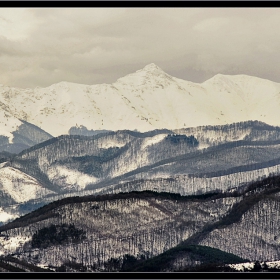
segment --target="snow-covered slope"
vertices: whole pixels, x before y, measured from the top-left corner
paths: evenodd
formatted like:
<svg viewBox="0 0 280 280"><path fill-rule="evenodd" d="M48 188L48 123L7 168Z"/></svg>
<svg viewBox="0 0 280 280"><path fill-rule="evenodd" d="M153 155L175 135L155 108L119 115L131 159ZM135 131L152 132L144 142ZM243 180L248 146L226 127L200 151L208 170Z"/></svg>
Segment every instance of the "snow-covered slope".
<svg viewBox="0 0 280 280"><path fill-rule="evenodd" d="M40 127L54 136L68 133L70 127L83 126L90 130L118 130L125 129L145 131L160 128L168 128L172 129L205 125L223 124L249 120L260 120L272 125L280 125L280 84L254 77L243 75L217 75L201 84L190 82L170 76L157 66L153 62L142 69L119 79L113 84L86 85L67 82L61 82L45 88L26 89L14 88L0 85L0 103L1 111L8 113L17 118L25 120Z"/></svg>
<svg viewBox="0 0 280 280"><path fill-rule="evenodd" d="M44 196L53 192L41 186L41 184L34 178L12 167L7 166L0 169L0 190L12 197L12 199L18 203L24 202L33 199L40 198Z"/></svg>
<svg viewBox="0 0 280 280"><path fill-rule="evenodd" d="M125 192L149 190L180 193L182 195L202 194L215 191L231 191L243 189L249 183L272 174L280 175L280 127L273 127L257 121L250 121L228 125L199 127L174 130L156 130L143 133L128 130L104 133L89 137L76 135L65 135L56 137L27 149L16 156L2 155L0 167L0 199L0 206L5 207L21 203L18 213L27 212L43 203L69 196Z"/></svg>
<svg viewBox="0 0 280 280"><path fill-rule="evenodd" d="M0 208L0 221L3 222L4 222L15 219L17 216L7 212L1 207Z"/></svg>
<svg viewBox="0 0 280 280"><path fill-rule="evenodd" d="M247 263L232 264L228 265L233 268L235 268L234 269L242 272L245 271L252 270L254 268L255 262L245 262ZM280 267L280 261L274 261L270 262L260 262L260 264L262 267L266 264L268 268L274 268L279 269Z"/></svg>
<svg viewBox="0 0 280 280"><path fill-rule="evenodd" d="M1 136L4 136L6 141L3 143L2 144L6 143L4 144L12 143L13 141L14 136L13 136L12 132L16 130L22 123L21 121L10 114L1 108L3 110L0 110L0 132Z"/></svg>
<svg viewBox="0 0 280 280"><path fill-rule="evenodd" d="M4 151L12 153L17 153L23 150L48 139L53 137L48 133L36 126L23 120L16 117L10 111L9 107L0 102L0 152Z"/></svg>

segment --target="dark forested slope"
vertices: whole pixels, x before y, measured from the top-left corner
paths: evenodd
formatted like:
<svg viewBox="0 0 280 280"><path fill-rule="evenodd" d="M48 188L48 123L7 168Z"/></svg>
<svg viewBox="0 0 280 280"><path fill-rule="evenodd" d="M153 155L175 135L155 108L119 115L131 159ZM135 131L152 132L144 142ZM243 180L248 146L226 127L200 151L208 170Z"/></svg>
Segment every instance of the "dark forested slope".
<svg viewBox="0 0 280 280"><path fill-rule="evenodd" d="M128 255L131 260L141 261L138 266L133 266L135 270L147 270L154 257L159 258L163 253L162 267L157 267L157 271L172 271L207 262L207 255L212 249L207 250L197 246L200 254L193 254L191 245L199 245L218 249L238 257L240 262L246 259L252 261L258 260L263 261L276 260L280 258L278 246L278 227L280 203L279 197L280 189L280 177L270 177L261 181L249 184L244 192L222 193L194 196L182 196L178 194L147 192L137 192L98 196L72 197L53 202L4 226L0 227L1 235L1 246L0 251L5 255L9 254L33 264L58 267L63 267L72 262L82 265L86 270L95 271L105 271L116 262L120 264L127 261ZM235 263L238 259L232 258L229 262ZM121 266L116 266L121 271Z"/></svg>

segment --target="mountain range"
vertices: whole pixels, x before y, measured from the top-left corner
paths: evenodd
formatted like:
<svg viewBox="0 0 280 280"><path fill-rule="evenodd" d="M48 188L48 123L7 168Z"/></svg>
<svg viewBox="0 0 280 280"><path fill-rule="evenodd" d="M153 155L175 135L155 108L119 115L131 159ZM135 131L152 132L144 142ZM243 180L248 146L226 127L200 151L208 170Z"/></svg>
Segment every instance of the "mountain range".
<svg viewBox="0 0 280 280"><path fill-rule="evenodd" d="M114 84L86 85L62 82L46 88L22 89L0 85L0 271L164 271L215 270L232 271L243 263L259 261L277 262L280 258L278 228L280 169L280 143L279 110L280 84L259 78L242 75L217 75L201 84L184 81L171 76L152 63L140 70L119 79Z"/></svg>
<svg viewBox="0 0 280 280"><path fill-rule="evenodd" d="M258 120L275 126L279 125L280 113L278 109L280 102L280 84L267 80L255 77L243 75L223 75L219 74L200 84L187 81L170 76L157 66L152 63L140 70L119 79L115 83L109 84L86 85L67 82L61 82L45 88L25 89L15 88L3 85L0 86L0 104L2 117L0 122L2 134L9 136L21 120L25 121L37 126L54 137L64 134L69 134L69 129L84 127L90 130L137 130L142 132L157 129L176 129L208 125L220 125L252 120Z"/></svg>
<svg viewBox="0 0 280 280"><path fill-rule="evenodd" d="M154 191L178 193L182 195L196 195L214 192L235 191L243 190L249 182L259 180L270 175L278 175L280 171L280 128L271 126L257 121L250 121L220 126L205 126L201 127L170 130L154 130L142 133L128 130L112 132L106 132L91 136L75 135L64 135L47 140L22 151L17 154L5 155L0 166L0 204L1 210L0 221L4 222L31 211L47 203L70 196L100 194L150 190Z"/></svg>

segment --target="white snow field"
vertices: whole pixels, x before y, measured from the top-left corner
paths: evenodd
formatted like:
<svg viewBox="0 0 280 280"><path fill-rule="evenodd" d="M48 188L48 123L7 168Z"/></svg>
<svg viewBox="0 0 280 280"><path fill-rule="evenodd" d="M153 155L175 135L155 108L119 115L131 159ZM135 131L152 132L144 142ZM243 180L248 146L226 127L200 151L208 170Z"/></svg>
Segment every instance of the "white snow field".
<svg viewBox="0 0 280 280"><path fill-rule="evenodd" d="M21 123L19 119L25 120L36 125L54 136L68 134L70 127L82 125L89 129L100 130L98 129L117 130L126 129L144 131L163 128L172 129L205 125L214 125L225 124L249 120L258 120L273 125L280 125L280 84L267 80L255 77L243 75L216 75L212 78L200 84L187 81L170 76L157 66L152 63L140 70L119 79L113 84L86 85L67 82L61 82L45 88L23 89L0 85L0 128L3 134L11 138L11 133Z"/></svg>

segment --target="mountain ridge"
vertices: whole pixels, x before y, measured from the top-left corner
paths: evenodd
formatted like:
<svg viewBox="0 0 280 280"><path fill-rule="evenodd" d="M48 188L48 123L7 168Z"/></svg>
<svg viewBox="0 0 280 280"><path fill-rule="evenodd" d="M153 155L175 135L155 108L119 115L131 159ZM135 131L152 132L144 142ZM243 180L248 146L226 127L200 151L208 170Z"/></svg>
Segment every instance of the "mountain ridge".
<svg viewBox="0 0 280 280"><path fill-rule="evenodd" d="M195 83L172 77L152 62L139 70L118 79L113 84L105 84L87 85L68 82L60 82L44 88L38 87L34 89L23 89L4 86L0 86L0 96L1 112L8 114L13 118L24 120L37 126L54 136L69 133L70 128L82 126L90 131L101 130L132 130L136 128L141 132L157 129L178 129L186 127L194 127L206 125L215 125L252 120L259 120L274 126L279 125L280 113L278 109L280 102L280 84L268 80L246 75L226 75L218 74L202 83Z"/></svg>
<svg viewBox="0 0 280 280"><path fill-rule="evenodd" d="M248 189L239 193L214 193L206 195L190 196L183 196L172 193L159 193L151 191L124 193L96 196L73 197L53 202L38 209L5 225L0 227L0 254L6 256L10 254L14 257L27 261L34 265L44 266L48 268L61 266L74 257L74 262L82 264L87 267L86 271L107 271L108 265L119 258L119 262L114 271L122 271L122 264L127 257L132 257L136 260L126 267L126 271L172 271L187 268L193 269L202 262L211 263L211 254L217 263L241 263L245 261L274 261L279 259L279 253L277 247L278 228L277 223L271 223L270 218L274 215L279 216L277 211L280 207L279 194L279 188L280 176L274 176L250 184ZM46 233L57 228L57 234L62 226L66 229L71 227L78 232L84 231L85 239L81 239L77 242L73 242L65 236L60 244ZM232 243L236 242L235 235L242 235L249 230L251 235L246 234L237 240L242 246L227 246L228 242ZM44 239L37 237L46 234ZM236 229L232 232L227 232L232 228ZM259 238L259 229L263 237ZM264 243L268 249L263 250ZM194 256L200 251L202 255ZM226 231L221 235L216 233ZM115 230L112 232L112 224Z"/></svg>
<svg viewBox="0 0 280 280"><path fill-rule="evenodd" d="M273 127L257 120L221 126L206 126L173 130L154 130L147 132L131 131L127 130L103 132L92 136L70 135L62 135L45 141L26 149L17 155L5 153L1 154L0 176L0 185L1 205L5 213L0 215L0 222L5 222L7 215L13 214L20 215L42 204L58 199L69 196L151 190L179 193L183 195L203 194L215 191L232 191L246 188L247 183L272 174L280 174L280 163L278 154L280 150L280 127ZM26 193L23 188L33 190ZM18 196L14 195L18 189Z"/></svg>

